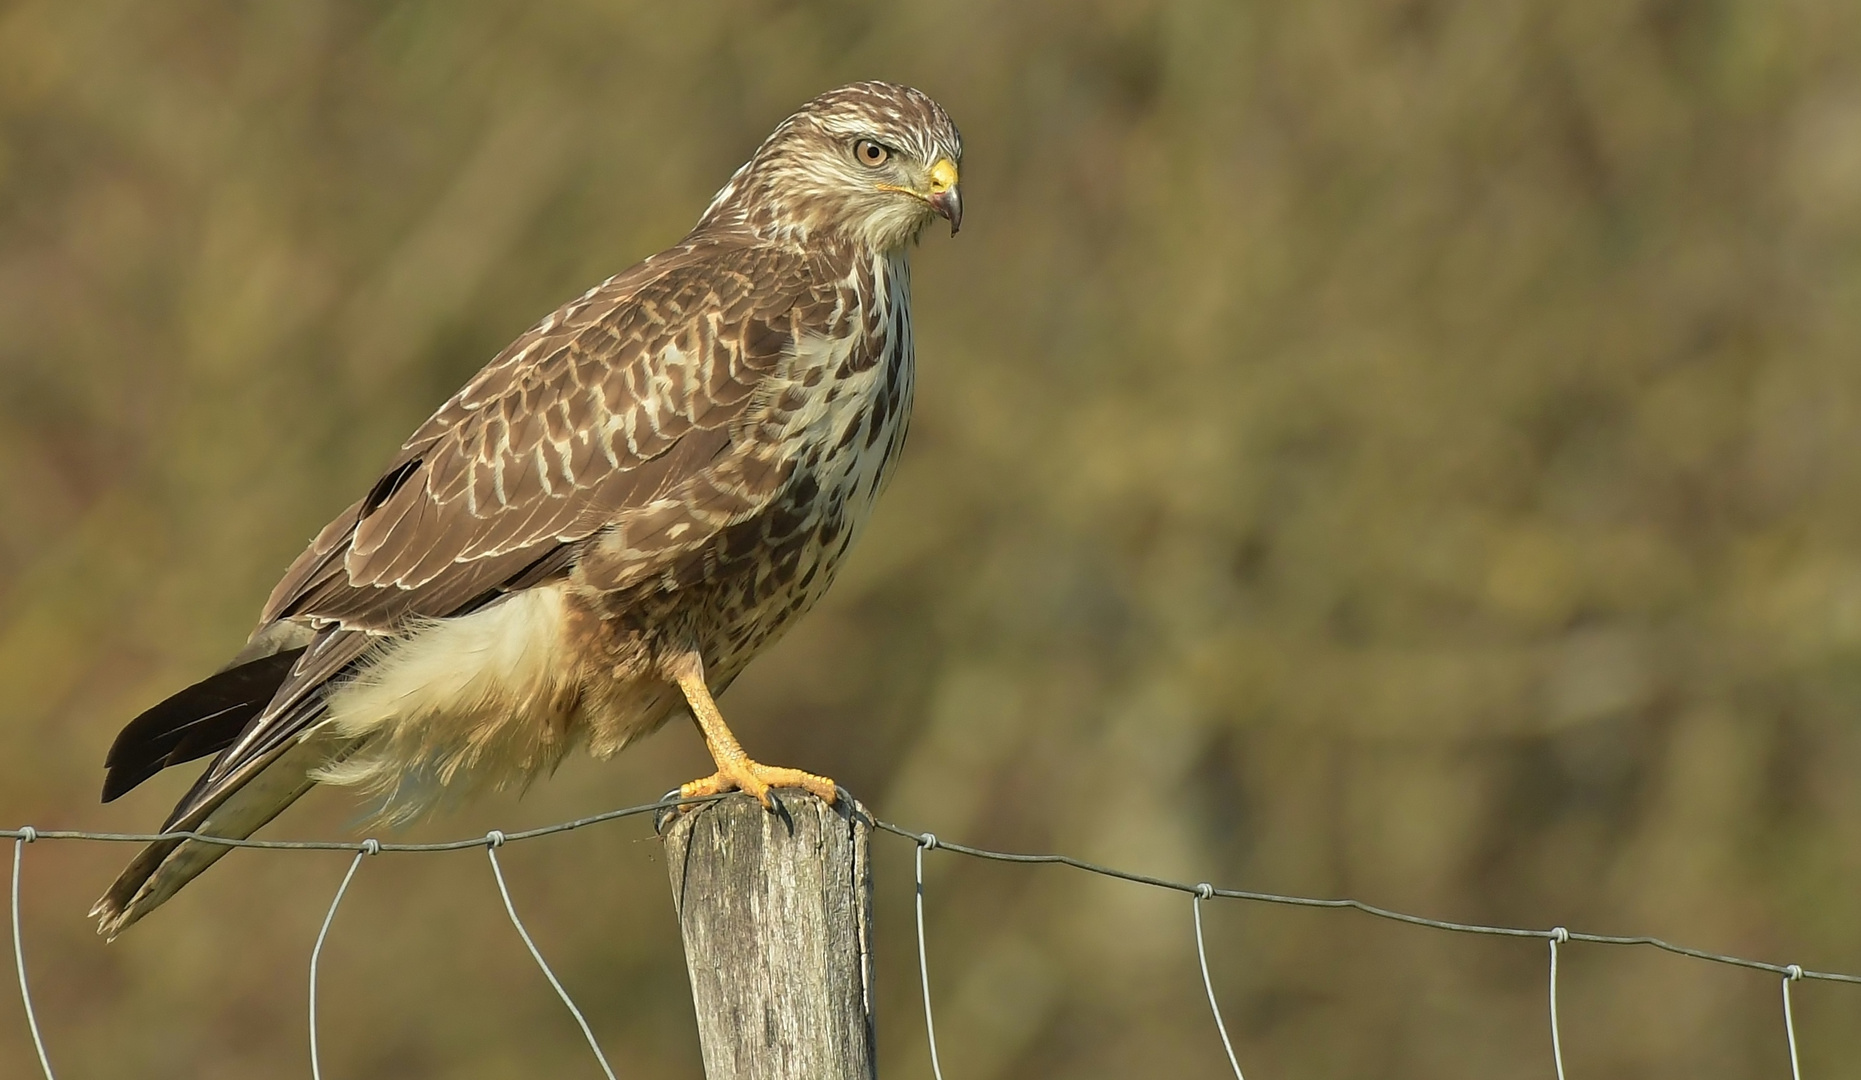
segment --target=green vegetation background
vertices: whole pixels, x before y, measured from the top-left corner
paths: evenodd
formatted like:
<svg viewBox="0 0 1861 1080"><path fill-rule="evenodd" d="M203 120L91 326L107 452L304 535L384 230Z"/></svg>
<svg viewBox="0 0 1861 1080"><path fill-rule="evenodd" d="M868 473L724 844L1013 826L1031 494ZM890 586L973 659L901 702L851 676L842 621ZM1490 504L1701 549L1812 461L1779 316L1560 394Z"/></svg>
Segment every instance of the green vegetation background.
<svg viewBox="0 0 1861 1080"><path fill-rule="evenodd" d="M772 123L812 93L855 77L908 80L941 98L966 132L966 230L953 242L932 229L916 258L921 398L905 464L840 586L724 702L754 752L835 775L885 817L979 844L1066 852L1196 881L1362 899L1440 916L1639 933L1824 968L1861 970L1861 8L1846 0L1307 0L1279 3L286 3L23 0L0 7L0 821L120 829L152 827L189 777L168 775L109 808L95 804L102 754L125 718L224 660L299 545L371 479L403 435L508 340L560 302L676 238ZM44 843L26 851L25 920L39 1004L60 1075L219 1078L302 1073L305 960L344 858L237 853L115 946L94 939L82 914L129 852ZM1195 968L1187 900L1056 871L931 859L927 897L944 1061L951 1077L1222 1075ZM1550 1074L1542 943L1451 937L1356 917L1221 903L1207 912L1217 984L1250 1077L1542 1077ZM334 1078L596 1076L574 1029L503 920L482 854L366 863L325 954L324 1064ZM657 845L633 822L508 849L515 897L625 1076L699 1076L687 991ZM1570 948L1562 1013L1572 1077L1780 1076L1786 1066L1776 980L1649 953ZM693 733L672 728L611 764L575 763L529 794L444 815L412 836L469 836L648 800L706 767ZM881 1052L888 1077L928 1077L909 936L909 844L880 845ZM1861 991L1813 984L1797 994L1807 1075L1831 1075L1861 1054ZM343 836L357 809L343 792L315 793L269 835ZM30 1047L11 991L0 991L0 1073L28 1076Z"/></svg>

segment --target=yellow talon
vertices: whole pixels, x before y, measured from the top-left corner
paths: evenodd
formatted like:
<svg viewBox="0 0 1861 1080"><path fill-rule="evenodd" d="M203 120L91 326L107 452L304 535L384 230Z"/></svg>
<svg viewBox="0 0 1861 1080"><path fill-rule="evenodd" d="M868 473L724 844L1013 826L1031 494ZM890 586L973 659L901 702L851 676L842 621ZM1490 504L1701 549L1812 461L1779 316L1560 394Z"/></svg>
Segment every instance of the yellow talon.
<svg viewBox="0 0 1861 1080"><path fill-rule="evenodd" d="M680 797L689 798L741 790L757 798L767 810L774 810L774 804L769 794L770 789L783 787L804 789L832 805L837 797L836 785L831 779L797 769L765 766L749 758L726 725L704 679L702 661L694 651L673 658L666 671L685 696L718 769L710 776L683 784L680 788Z"/></svg>
<svg viewBox="0 0 1861 1080"><path fill-rule="evenodd" d="M685 783L680 788L681 797L688 798L740 790L757 798L766 809L773 809L774 805L769 793L772 788L798 788L808 791L831 805L837 798L837 787L831 779L797 769L768 766L744 758L730 763L720 763L720 769L710 776Z"/></svg>

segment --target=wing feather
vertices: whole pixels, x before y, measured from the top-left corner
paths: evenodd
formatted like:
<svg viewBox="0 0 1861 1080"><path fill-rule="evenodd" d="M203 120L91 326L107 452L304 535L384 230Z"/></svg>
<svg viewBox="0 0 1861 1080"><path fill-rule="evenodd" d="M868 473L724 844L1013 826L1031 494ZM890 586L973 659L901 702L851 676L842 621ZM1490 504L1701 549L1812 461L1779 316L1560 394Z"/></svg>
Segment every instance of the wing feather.
<svg viewBox="0 0 1861 1080"><path fill-rule="evenodd" d="M758 509L778 488L784 471L771 467L758 425L745 419L758 402L756 390L792 351L800 310L820 308L800 287L810 277L785 264L800 258L763 248L732 248L711 243L660 255L559 310L506 349L415 432L369 493L324 529L286 573L267 604L260 630L286 619L322 629L271 702L215 761L175 811L173 822L197 819L318 722L322 690L364 662L374 644L414 619L450 617L566 574L597 535L620 534L626 568L608 572L606 586L646 580L677 563L709 536Z"/></svg>

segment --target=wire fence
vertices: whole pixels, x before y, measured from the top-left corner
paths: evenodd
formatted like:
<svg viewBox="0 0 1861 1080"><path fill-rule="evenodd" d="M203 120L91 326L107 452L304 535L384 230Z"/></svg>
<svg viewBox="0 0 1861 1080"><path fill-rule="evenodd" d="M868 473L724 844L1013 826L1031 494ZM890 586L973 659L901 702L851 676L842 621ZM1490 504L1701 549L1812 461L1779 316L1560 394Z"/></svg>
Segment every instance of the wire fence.
<svg viewBox="0 0 1861 1080"><path fill-rule="evenodd" d="M1655 937L1580 933L1561 927L1538 929L1453 922L1406 913L1347 898L1318 898L1219 888L1209 883L1180 882L1106 866L1063 855L1002 852L940 840L935 834L912 830L871 817L872 827L914 843L916 937L928 1046L934 1078L943 1080L934 1021L925 928L924 855L931 850L1013 864L1054 864L1130 883L1183 893L1190 897L1195 945L1202 981L1219 1037L1236 1080L1244 1080L1239 1058L1222 1016L1213 985L1202 928L1201 904L1217 898L1309 908L1352 910L1383 919L1445 932L1546 940L1549 948L1549 1018L1551 1045L1557 1078L1564 1080L1557 983L1560 946L1572 943L1649 947L1699 961L1767 972L1781 977L1784 1029L1793 1080L1801 1078L1790 985L1804 979L1861 985L1861 975L1806 969L1793 963L1781 965L1677 945ZM0 829L0 837L13 839L10 905L13 953L22 1003L44 1080L56 1080L30 991L21 921L21 886L24 848L42 839L134 844L183 839L222 846L266 850L354 852L317 934L309 965L309 1052L313 1080L322 1080L318 1040L317 983L322 950L341 904L365 857L387 853L432 853L484 848L505 910L527 950L575 1020L608 1080L617 1078L584 1015L549 967L518 915L496 853L501 846L726 797L673 798L666 799L522 831L492 831L483 836L435 843L390 843L370 838L357 841L300 841L233 839L186 831L150 834L113 833L72 830Z"/></svg>

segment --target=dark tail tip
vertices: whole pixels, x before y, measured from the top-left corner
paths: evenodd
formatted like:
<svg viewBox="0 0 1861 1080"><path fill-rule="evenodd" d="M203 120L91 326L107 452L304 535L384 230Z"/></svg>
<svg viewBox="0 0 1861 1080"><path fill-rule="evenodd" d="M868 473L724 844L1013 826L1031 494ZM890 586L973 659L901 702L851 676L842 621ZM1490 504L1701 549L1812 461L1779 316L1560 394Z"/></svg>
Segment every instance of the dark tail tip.
<svg viewBox="0 0 1861 1080"><path fill-rule="evenodd" d="M133 719L119 734L107 756L102 802L109 803L165 768L215 753L234 743L250 721L267 705L305 649L297 648L258 658L215 674L176 693Z"/></svg>

